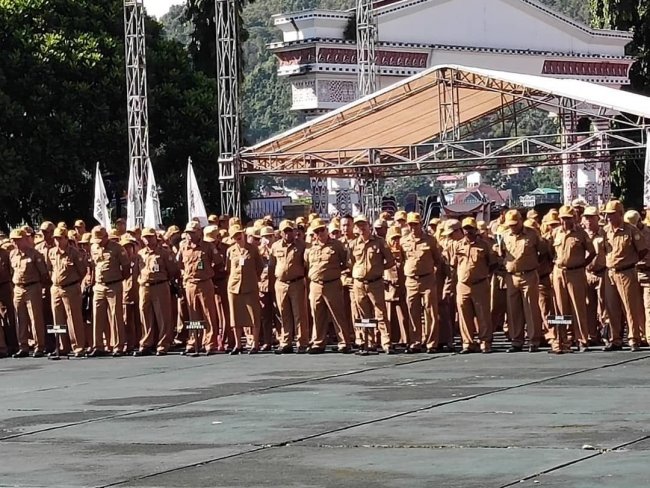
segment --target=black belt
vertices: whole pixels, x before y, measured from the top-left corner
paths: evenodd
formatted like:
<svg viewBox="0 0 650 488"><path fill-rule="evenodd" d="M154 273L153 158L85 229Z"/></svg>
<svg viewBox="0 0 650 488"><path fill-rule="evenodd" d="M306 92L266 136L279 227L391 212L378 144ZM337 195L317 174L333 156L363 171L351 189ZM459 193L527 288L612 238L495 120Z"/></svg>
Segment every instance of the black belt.
<svg viewBox="0 0 650 488"><path fill-rule="evenodd" d="M370 284L378 281L383 279L383 277L381 275L380 277L370 280L366 280L355 278L354 277L355 281L358 281L364 284Z"/></svg>
<svg viewBox="0 0 650 488"><path fill-rule="evenodd" d="M479 284L487 280L488 280L489 277L485 277L485 278L475 281L470 284L471 286Z"/></svg>
<svg viewBox="0 0 650 488"><path fill-rule="evenodd" d="M304 277L300 277L290 280L277 280L285 284L289 284L294 283L300 281L304 279Z"/></svg>
<svg viewBox="0 0 650 488"><path fill-rule="evenodd" d="M115 280L108 282L99 282L97 283L105 286L108 286L116 283L121 282L124 280L122 279L118 279L120 280Z"/></svg>
<svg viewBox="0 0 650 488"><path fill-rule="evenodd" d="M80 284L81 280L76 280L78 281L75 281L65 285L55 285L58 286L60 288L64 288L62 289L68 288L72 286Z"/></svg>
<svg viewBox="0 0 650 488"><path fill-rule="evenodd" d="M433 274L433 272L428 272L428 273L416 275L410 276L408 276L409 278L414 279L421 278L429 276Z"/></svg>
<svg viewBox="0 0 650 488"><path fill-rule="evenodd" d="M636 264L635 264L620 268L608 268L609 270L610 271L618 273L627 271L635 268L636 266Z"/></svg>
<svg viewBox="0 0 650 488"><path fill-rule="evenodd" d="M339 278L333 278L335 279L327 280L310 280L313 282L322 285L332 282L338 281L341 279Z"/></svg>
<svg viewBox="0 0 650 488"><path fill-rule="evenodd" d="M40 283L40 281L33 281L33 282L22 284L16 284L16 286L22 287L24 288L35 285Z"/></svg>
<svg viewBox="0 0 650 488"><path fill-rule="evenodd" d="M586 265L584 263L583 265L567 267L563 266L557 266L559 269L569 271L581 269L585 268Z"/></svg>
<svg viewBox="0 0 650 488"><path fill-rule="evenodd" d="M168 280L161 280L153 282L150 283L148 282L144 284L144 286L149 287L156 286L168 282Z"/></svg>
<svg viewBox="0 0 650 488"><path fill-rule="evenodd" d="M531 272L536 271L536 268L532 269L523 271L515 272L508 272L508 274L516 276L522 276ZM544 275L547 276L549 275Z"/></svg>
<svg viewBox="0 0 650 488"><path fill-rule="evenodd" d="M589 271L589 273L593 274L594 275L599 276L603 274L607 269L608 268L599 268L601 269Z"/></svg>

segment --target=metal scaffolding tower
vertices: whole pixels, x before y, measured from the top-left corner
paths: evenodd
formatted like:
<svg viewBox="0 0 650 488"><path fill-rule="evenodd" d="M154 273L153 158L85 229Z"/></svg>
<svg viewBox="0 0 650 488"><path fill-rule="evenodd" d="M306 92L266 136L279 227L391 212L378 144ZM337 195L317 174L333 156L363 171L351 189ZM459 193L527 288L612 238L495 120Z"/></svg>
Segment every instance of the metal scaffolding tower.
<svg viewBox="0 0 650 488"><path fill-rule="evenodd" d="M376 17L373 7L373 0L357 0L356 18L357 24L357 52L358 74L358 96L362 97L374 93L377 89L377 70L375 46L376 46L378 33ZM369 217L374 219L380 208L380 191L377 180L372 174L357 179L357 187L362 211Z"/></svg>
<svg viewBox="0 0 650 488"><path fill-rule="evenodd" d="M240 132L240 99L238 45L238 29L237 0L215 0L216 28L217 77L218 87L219 147L219 178L221 197L221 212L238 217L241 213L240 184L239 178Z"/></svg>
<svg viewBox="0 0 650 488"><path fill-rule="evenodd" d="M129 163L133 171L135 183L135 221L138 226L142 226L144 222L146 164L149 158L149 139L148 116L146 64L145 32L143 0L124 0L125 49L129 143Z"/></svg>
<svg viewBox="0 0 650 488"><path fill-rule="evenodd" d="M357 52L358 74L358 92L361 97L373 93L377 90L377 71L375 47L377 42L377 26L376 17L373 8L373 0L357 0L356 18L357 24Z"/></svg>

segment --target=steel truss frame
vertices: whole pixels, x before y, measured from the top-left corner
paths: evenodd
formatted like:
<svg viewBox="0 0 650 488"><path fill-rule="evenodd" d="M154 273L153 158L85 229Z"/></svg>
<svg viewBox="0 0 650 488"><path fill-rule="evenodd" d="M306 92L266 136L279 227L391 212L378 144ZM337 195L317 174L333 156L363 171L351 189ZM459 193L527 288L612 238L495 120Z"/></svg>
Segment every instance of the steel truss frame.
<svg viewBox="0 0 650 488"><path fill-rule="evenodd" d="M359 146L327 150L300 152L291 150L300 140L286 148L257 153L245 151L242 155L241 175L287 174L308 175L314 177L357 177L362 173L368 178L402 177L417 174L446 174L476 169L501 168L518 164L554 166L590 162L610 161L613 153L646 147L646 123L641 117L613 116L603 107L596 110L589 104L468 72L448 68L442 70L427 84L418 85L418 90L430 88L436 83L439 92L440 132L429 141L418 144L367 148ZM516 127L522 113L539 108L557 114L564 124L570 116L575 122L581 115L607 123L609 129L586 133L572 133L576 125L557 134L517 136L513 138L469 139L479 131L499 123L505 131L509 127ZM501 96L501 107L460 125L459 88L498 92ZM360 118L385 104L389 105L416 91L406 87L404 92L380 103L372 103L346 118L338 117L327 127L319 127L311 134L311 128L304 129L304 136L310 138L325 134L353 119ZM625 128L612 129L614 121ZM494 116L493 120L485 122L487 116Z"/></svg>
<svg viewBox="0 0 650 488"><path fill-rule="evenodd" d="M147 165L149 161L149 135L147 89L146 61L145 24L143 0L124 0L125 52L129 149L129 164L133 171L135 187L135 224L142 227L144 223L145 196Z"/></svg>
<svg viewBox="0 0 650 488"><path fill-rule="evenodd" d="M218 159L221 206L221 212L226 214L240 216L241 212L240 185L240 159L241 138L239 60L238 35L238 23L237 0L215 0L216 29L217 76L219 131L219 155Z"/></svg>

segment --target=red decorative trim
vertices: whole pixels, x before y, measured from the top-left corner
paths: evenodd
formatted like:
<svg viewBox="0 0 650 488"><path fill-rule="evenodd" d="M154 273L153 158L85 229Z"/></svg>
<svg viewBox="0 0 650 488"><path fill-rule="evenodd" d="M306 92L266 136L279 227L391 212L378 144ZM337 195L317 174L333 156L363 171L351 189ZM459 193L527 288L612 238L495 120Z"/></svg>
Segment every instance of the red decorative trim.
<svg viewBox="0 0 650 488"><path fill-rule="evenodd" d="M546 60L544 63L542 73L546 74L580 76L603 76L628 77L628 72L631 65L622 63L565 61L551 60Z"/></svg>
<svg viewBox="0 0 650 488"><path fill-rule="evenodd" d="M280 67L281 67L314 63L316 59L316 48L314 47L309 48L286 51L275 53L278 58Z"/></svg>
<svg viewBox="0 0 650 488"><path fill-rule="evenodd" d="M379 50L377 53L377 65L385 67L394 67L423 68L427 67L428 53L397 51L387 51ZM318 63L341 64L357 64L357 54L356 50L349 49L329 48L320 48L318 58Z"/></svg>

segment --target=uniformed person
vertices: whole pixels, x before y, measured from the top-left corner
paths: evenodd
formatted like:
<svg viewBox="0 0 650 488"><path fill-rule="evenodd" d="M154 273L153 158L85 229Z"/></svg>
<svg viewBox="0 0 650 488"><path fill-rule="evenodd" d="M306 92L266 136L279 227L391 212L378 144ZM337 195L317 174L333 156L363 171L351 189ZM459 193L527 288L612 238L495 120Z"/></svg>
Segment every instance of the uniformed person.
<svg viewBox="0 0 650 488"><path fill-rule="evenodd" d="M170 283L180 277L179 268L172 253L161 246L158 240L155 229L151 228L144 228L141 235L146 245L138 252L137 271L137 283L139 287L139 310L142 332L138 350L133 353L136 357L150 354L154 346L158 357L166 355L173 341L174 323L172 315Z"/></svg>
<svg viewBox="0 0 650 488"><path fill-rule="evenodd" d="M230 309L228 303L228 291L227 287L228 277L225 266L227 250L229 246L223 242L223 235L227 236L227 231L220 229L216 226L207 226L204 230L204 240L214 245L219 257L218 261L219 265L214 268L215 274L213 278L213 282L215 291L215 299L218 322L220 325L220 333L218 351L222 352L226 351L226 344L230 350L234 347L234 333L230 324Z"/></svg>
<svg viewBox="0 0 650 488"><path fill-rule="evenodd" d="M410 233L400 241L405 254L404 268L406 295L406 300L410 324L410 342L407 353L419 353L424 346L430 354L438 351L440 332L438 310L438 297L436 287L436 268L442 267L442 257L435 237L425 234L422 228L420 214L412 213L407 224L410 228Z"/></svg>
<svg viewBox="0 0 650 488"><path fill-rule="evenodd" d="M368 221L364 216L360 215L354 219L354 224L360 234L350 245L350 266L354 283L353 287L355 303L361 319L376 319L378 324L378 330L381 335L382 349L388 354L394 354L389 330L386 324L387 313L384 292L384 284L383 279L384 271L395 266L394 259L383 238L372 234ZM376 347L374 334L368 333L368 340L366 345L372 350ZM357 333L362 336L367 330Z"/></svg>
<svg viewBox="0 0 650 488"><path fill-rule="evenodd" d="M12 279L14 286L14 305L17 317L17 331L19 351L13 355L17 358L27 357L29 348L29 335L30 327L34 345L34 357L43 357L45 349L45 326L43 312L42 288L48 286L50 282L44 258L41 253L35 251L27 239L25 231L21 229L11 230L10 237L15 247L10 256L13 273Z"/></svg>
<svg viewBox="0 0 650 488"><path fill-rule="evenodd" d="M6 248L11 245L11 240L5 240L0 247L0 357L5 357L18 351L18 347L17 336L15 311L13 301L12 273L10 253Z"/></svg>
<svg viewBox="0 0 650 488"><path fill-rule="evenodd" d="M234 240L234 244L227 249L226 270L228 274L228 295L231 314L231 322L235 331L235 347L230 354L238 354L242 353L241 339L244 329L248 328L250 332L247 337L248 353L253 355L259 351L259 341L261 316L259 294L259 280L263 271L264 265L257 246L246 242L243 229L236 224L229 231L230 237Z"/></svg>
<svg viewBox="0 0 650 488"><path fill-rule="evenodd" d="M619 321L622 314L618 297L608 302L605 296L613 296L613 286L606 267L605 238L604 230L599 226L599 212L598 207L585 207L582 219L582 225L593 244L596 256L587 266L586 270L588 288L587 293L587 306L589 329L589 345L594 346L600 344L604 334L600 331L604 327L610 327L609 309L615 309L615 314Z"/></svg>
<svg viewBox="0 0 650 488"><path fill-rule="evenodd" d="M458 311L460 331L463 345L460 354L466 354L480 349L483 353L490 353L492 349L492 338L493 334L490 311L490 275L498 265L497 259L491 245L478 235L478 228L475 218L469 217L462 220L462 227L465 237L451 246L451 266L455 268L457 280L456 291L456 299ZM474 335L478 335L479 345L475 343Z"/></svg>
<svg viewBox="0 0 650 488"><path fill-rule="evenodd" d="M573 336L577 341L581 352L589 351L589 327L587 315L587 285L585 268L592 260L596 254L591 240L585 231L576 225L574 209L568 206L562 206L559 212L561 227L555 231L553 242L555 268L553 274L553 287L555 294L557 307L560 314L573 317ZM566 351L566 331L564 325L553 329L552 352L561 353Z"/></svg>
<svg viewBox="0 0 650 488"><path fill-rule="evenodd" d="M142 329L140 319L139 304L138 267L138 244L135 238L128 233L124 233L121 237L119 244L123 247L126 252L130 270L128 276L123 282L123 315L127 345L126 352L134 352L138 350L142 334Z"/></svg>
<svg viewBox="0 0 650 488"><path fill-rule="evenodd" d="M439 320L440 326L439 343L443 351L446 350L453 352L455 350L454 339L457 329L456 314L457 308L455 295L457 283L455 269L449 266L451 259L453 245L464 237L460 221L456 219L450 219L445 221L438 244L440 248L444 266L439 267L436 274L437 285Z"/></svg>
<svg viewBox="0 0 650 488"><path fill-rule="evenodd" d="M278 336L279 344L275 354L285 354L294 352L293 343L295 338L298 347L297 353L306 353L309 342L308 320L306 306L305 283L306 272L305 259L305 243L295 240L294 223L289 220L285 220L280 223L279 229L283 237L272 245L269 264L269 270L275 278L274 283L275 297L280 316L280 328Z"/></svg>
<svg viewBox="0 0 650 488"><path fill-rule="evenodd" d="M93 262L94 276L93 299L93 339L92 350L88 356L94 357L103 355L105 351L104 336L115 357L122 356L128 347L123 318L123 280L129 277L131 266L125 250L118 243L111 241L105 228L98 226L93 228L91 242L91 258Z"/></svg>
<svg viewBox="0 0 650 488"><path fill-rule="evenodd" d="M511 352L518 352L522 350L525 338L524 327L525 323L528 337L530 352L537 352L542 338L542 321L539 303L539 276L537 270L539 263L539 256L547 251L536 231L524 227L521 216L515 209L507 211L504 223L508 228L502 235L502 243L499 247L499 251L503 257L507 273L506 277L509 333L512 346L506 351Z"/></svg>
<svg viewBox="0 0 650 488"><path fill-rule="evenodd" d="M70 244L66 229L58 227L54 230L53 235L55 247L49 249L47 263L51 276L52 285L51 290L51 304L54 324L59 325L67 324L68 328L68 334L73 355L77 358L85 357L86 337L85 325L82 313L82 281L87 273L87 259L83 253Z"/></svg>
<svg viewBox="0 0 650 488"><path fill-rule="evenodd" d="M39 242L35 242L34 249L40 253L47 263L49 250L55 247L53 235L55 228L54 222L49 221L45 221L40 224L39 230L41 238ZM45 324L53 324L52 299L49 286L42 289L43 303L43 315ZM56 336L52 334L45 334L46 350L53 351L55 347L55 341L59 338L62 345L63 349L69 349L70 345L70 340L68 336Z"/></svg>
<svg viewBox="0 0 650 488"><path fill-rule="evenodd" d="M646 346L650 337L650 262L647 255L640 259L636 266L638 279L642 290L645 313L645 329L643 335L643 341ZM650 227L642 221L639 213L635 210L628 210L624 215L624 221L632 225L637 227L647 246L650 246Z"/></svg>
<svg viewBox="0 0 650 488"><path fill-rule="evenodd" d="M259 237L260 235L258 250L263 263L263 270L259 280L259 289L261 313L260 335L259 340L261 344L260 351L270 351L274 341L274 328L276 317L274 291L274 277L270 271L269 263L270 259L271 249L275 236L275 232L272 226L265 225L259 229Z"/></svg>
<svg viewBox="0 0 650 488"><path fill-rule="evenodd" d="M353 284L353 280L350 267L346 267L342 272L341 280L343 287L343 298L345 315L345 319L347 323L345 330L354 332L353 324L360 315L357 309L354 297ZM355 238L354 230L353 219L350 215L346 215L341 218L340 223L341 235L338 240L344 245L347 254L349 250L351 244ZM363 338L354 336L358 345L362 344Z"/></svg>
<svg viewBox="0 0 650 488"><path fill-rule="evenodd" d="M627 322L628 328L628 341L632 351L638 351L645 327L642 294L635 268L638 262L646 256L648 248L643 238L637 228L623 221L623 205L617 199L607 202L604 212L607 218L608 223L605 227L606 264L616 292L620 298ZM611 321L610 342L603 348L608 351L617 350L622 347L616 343L621 340L622 332L619 327L615 330L616 321Z"/></svg>
<svg viewBox="0 0 650 488"><path fill-rule="evenodd" d="M180 256L180 262L183 272L183 281L188 312L189 321L204 321L204 331L189 335L186 344L185 354L198 351L203 347L208 355L215 354L224 347L220 343L219 326L216 308L214 286L212 280L215 274L215 270L222 266L220 255L212 244L204 241L201 228L198 222L190 221L184 229L189 240L181 245Z"/></svg>
<svg viewBox="0 0 650 488"><path fill-rule="evenodd" d="M317 218L312 221L310 228L315 237L310 247L305 250L305 263L310 284L309 299L313 320L311 348L307 351L311 354L319 354L325 352L328 324L332 321L338 338L338 350L342 353L351 353L352 332L344 312L343 291L341 280L342 272L348 268L348 261L347 250L341 242L330 238L327 232L327 225L321 218Z"/></svg>
<svg viewBox="0 0 650 488"><path fill-rule="evenodd" d="M410 326L406 304L405 283L404 268L405 254L400 242L402 235L400 227L392 225L387 232L387 243L395 261L395 266L384 271L385 293L385 297L387 304L387 318L391 334L392 342L403 345L407 347L410 345L409 334Z"/></svg>

